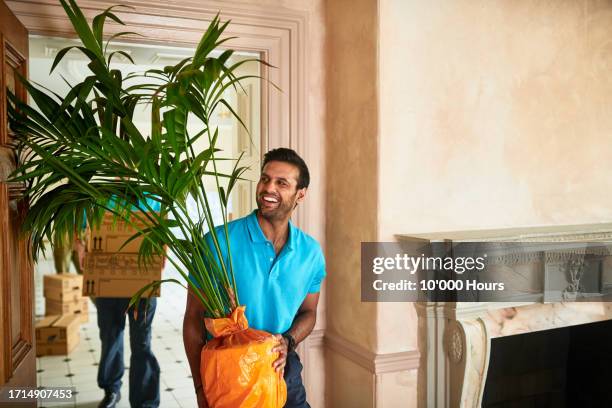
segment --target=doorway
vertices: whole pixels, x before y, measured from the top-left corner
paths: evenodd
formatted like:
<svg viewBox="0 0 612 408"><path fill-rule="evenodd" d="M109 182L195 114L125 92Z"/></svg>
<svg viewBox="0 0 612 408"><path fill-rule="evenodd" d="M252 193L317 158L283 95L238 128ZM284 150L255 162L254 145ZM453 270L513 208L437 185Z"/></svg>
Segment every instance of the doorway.
<svg viewBox="0 0 612 408"><path fill-rule="evenodd" d="M227 109L218 111L211 124L219 129L219 146L225 158L242 156L241 164L251 167L231 195L228 210L229 219L235 219L248 214L256 206L254 189L259 171L262 148L261 128L262 124L261 92L261 80L249 79L242 82L243 88L228 90L225 96L234 110L243 120L247 128L242 127ZM152 347L161 368L161 407L190 407L196 404L191 375L182 344L182 319L176 317L183 316L187 294L184 289L175 285L166 285L162 289L153 323ZM63 356L42 356L37 358L37 381L39 386L73 386L76 392L76 407L95 406L103 396L103 391L98 388L96 379L101 347L99 337L96 308L93 303L88 302L87 321L80 325L80 339L73 351ZM63 48L76 44L75 40L35 35L29 37L30 59L29 79L60 95L66 95L72 84L79 82L88 74L87 61L79 51L70 51L50 75L49 71L57 54ZM131 63L127 57L121 56L113 60L113 68L121 70L124 78L128 75L175 64L193 54L194 49L186 47L176 47L131 43L114 43L109 52L119 49L131 57L136 64ZM44 275L60 272L77 273L74 264L67 263L67 270L57 272L50 250L48 258L38 259L35 268L35 310L38 319L47 314L43 288ZM124 337L126 372L123 377L122 396L119 406L128 406L129 335L127 328ZM150 110L145 106L136 108L134 122L145 136L150 133ZM241 74L259 76L260 72L258 63L250 62L244 65ZM183 279L167 261L161 277ZM259 53L236 52L235 62L243 59L260 58ZM201 123L194 119L188 123L193 135L200 129ZM234 163L229 161L221 163L220 171L229 171ZM195 146L196 153L207 147L203 142ZM136 85L140 79L136 78L131 84ZM207 185L213 192L217 187Z"/></svg>

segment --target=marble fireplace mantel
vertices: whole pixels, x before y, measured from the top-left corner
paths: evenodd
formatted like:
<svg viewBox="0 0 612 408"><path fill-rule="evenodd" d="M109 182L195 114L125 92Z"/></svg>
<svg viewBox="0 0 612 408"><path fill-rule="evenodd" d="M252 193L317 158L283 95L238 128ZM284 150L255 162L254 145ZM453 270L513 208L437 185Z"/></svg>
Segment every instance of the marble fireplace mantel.
<svg viewBox="0 0 612 408"><path fill-rule="evenodd" d="M535 302L490 303L486 302L418 302L416 306L419 317L419 347L422 357L419 376L419 407L451 408L462 407L481 407L491 348L491 338L507 336L612 319L612 302L562 302L546 303L539 301ZM415 239L436 242L498 241L503 242L591 242L612 241L612 223L598 224L472 231L462 231L427 234L398 235L398 241Z"/></svg>

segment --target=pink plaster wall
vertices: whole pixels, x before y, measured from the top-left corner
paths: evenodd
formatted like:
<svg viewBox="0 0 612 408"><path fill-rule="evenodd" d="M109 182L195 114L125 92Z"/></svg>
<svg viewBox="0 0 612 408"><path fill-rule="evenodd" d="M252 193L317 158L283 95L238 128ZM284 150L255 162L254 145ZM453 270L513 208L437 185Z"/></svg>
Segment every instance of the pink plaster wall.
<svg viewBox="0 0 612 408"><path fill-rule="evenodd" d="M610 133L612 126L612 8L611 2L591 0L571 1L468 1L440 2L381 0L380 51L380 239L387 238L396 233L606 222L612 220L612 171Z"/></svg>

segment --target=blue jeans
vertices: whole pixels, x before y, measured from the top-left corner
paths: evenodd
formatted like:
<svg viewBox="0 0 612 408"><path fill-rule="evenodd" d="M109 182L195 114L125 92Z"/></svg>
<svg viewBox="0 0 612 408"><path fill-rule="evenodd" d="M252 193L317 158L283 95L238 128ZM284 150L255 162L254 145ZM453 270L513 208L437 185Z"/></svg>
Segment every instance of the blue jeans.
<svg viewBox="0 0 612 408"><path fill-rule="evenodd" d="M284 377L287 387L287 401L284 407L287 408L310 408L310 406L306 400L306 392L302 382L301 373L303 367L298 355L295 351L293 351L288 353L284 373Z"/></svg>
<svg viewBox="0 0 612 408"><path fill-rule="evenodd" d="M127 313L129 320L131 354L129 376L129 400L132 407L152 408L160 405L160 367L151 349L151 327L156 307L156 298L152 298L145 316L145 310L146 300L142 300L138 306L138 319L134 320L133 307ZM102 347L97 379L99 387L107 391L119 391L122 384L121 380L124 372L123 339L127 309L129 304L129 298L96 298L95 302L97 309L99 333Z"/></svg>

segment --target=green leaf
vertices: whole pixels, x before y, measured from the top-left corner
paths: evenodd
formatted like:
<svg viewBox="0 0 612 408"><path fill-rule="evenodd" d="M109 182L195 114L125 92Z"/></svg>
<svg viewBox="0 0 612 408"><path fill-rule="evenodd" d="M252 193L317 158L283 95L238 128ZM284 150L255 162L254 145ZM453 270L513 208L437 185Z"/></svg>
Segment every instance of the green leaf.
<svg viewBox="0 0 612 408"><path fill-rule="evenodd" d="M225 218L230 195L246 170L236 159L231 172L217 169L218 162L235 159L224 156L220 147L226 144L211 118L217 107L226 106L234 116L239 117L224 97L226 90L241 89L240 81L250 77L236 74L243 62L229 65L234 50L228 49L215 56L214 50L232 38L222 36L228 24L215 17L202 37L193 56L185 58L175 65L123 77L120 71L108 68L116 55L130 56L121 49L105 57L111 39L132 33L127 31L114 35L103 45L104 27L109 20L122 24L110 8L94 18L91 28L74 0L60 0L81 41L77 47L88 59L90 74L81 82L71 86L66 94L58 95L43 87L20 78L39 110L19 101L9 93L8 116L17 150L23 160L10 177L24 183L31 206L22 227L32 235L32 252L43 251L46 240L59 243L86 219L90 226L98 226L105 212L129 223L135 218L147 226L134 225L137 231L126 244L139 237L143 238L139 253L139 265L144 265L167 247L174 253L168 259L205 307L207 316L220 317L232 310L238 300L226 227L217 230L212 223L211 198L218 195ZM151 135L145 135L139 123L134 123L135 108L151 103ZM186 202L189 193L195 198L201 220L191 220ZM142 289L135 296L145 297L162 284L161 280ZM188 132L188 125L195 116L204 123L203 129ZM161 206L160 213L153 213L147 199L156 200ZM60 51L53 64L54 70L70 48ZM129 86L125 82L138 76L140 84ZM217 188L206 190L209 179Z"/></svg>
<svg viewBox="0 0 612 408"><path fill-rule="evenodd" d="M119 32L114 34L110 37L108 39L104 48L104 55L108 54L107 53L108 46L112 43L112 41L118 38L123 36L130 35L140 37L145 37L141 34L136 32L126 31L124 32ZM124 7L129 7L127 6L126 6Z"/></svg>
<svg viewBox="0 0 612 408"><path fill-rule="evenodd" d="M124 56L127 59L133 64L135 64L135 63L131 56L126 52L121 50L118 50L113 52L108 56L107 61L108 65L110 65L112 60L113 56L117 54Z"/></svg>
<svg viewBox="0 0 612 408"><path fill-rule="evenodd" d="M125 25L124 22L111 12L114 8L123 7L133 9L133 7L122 5L115 5L108 8L103 12L94 17L92 25L94 36L101 48L103 45L103 36L104 26L106 18L109 18L122 25Z"/></svg>
<svg viewBox="0 0 612 408"><path fill-rule="evenodd" d="M97 59L103 59L101 47L97 42L93 33L89 26L85 17L80 9L74 0L59 0L69 18L77 34L87 49L96 55Z"/></svg>

